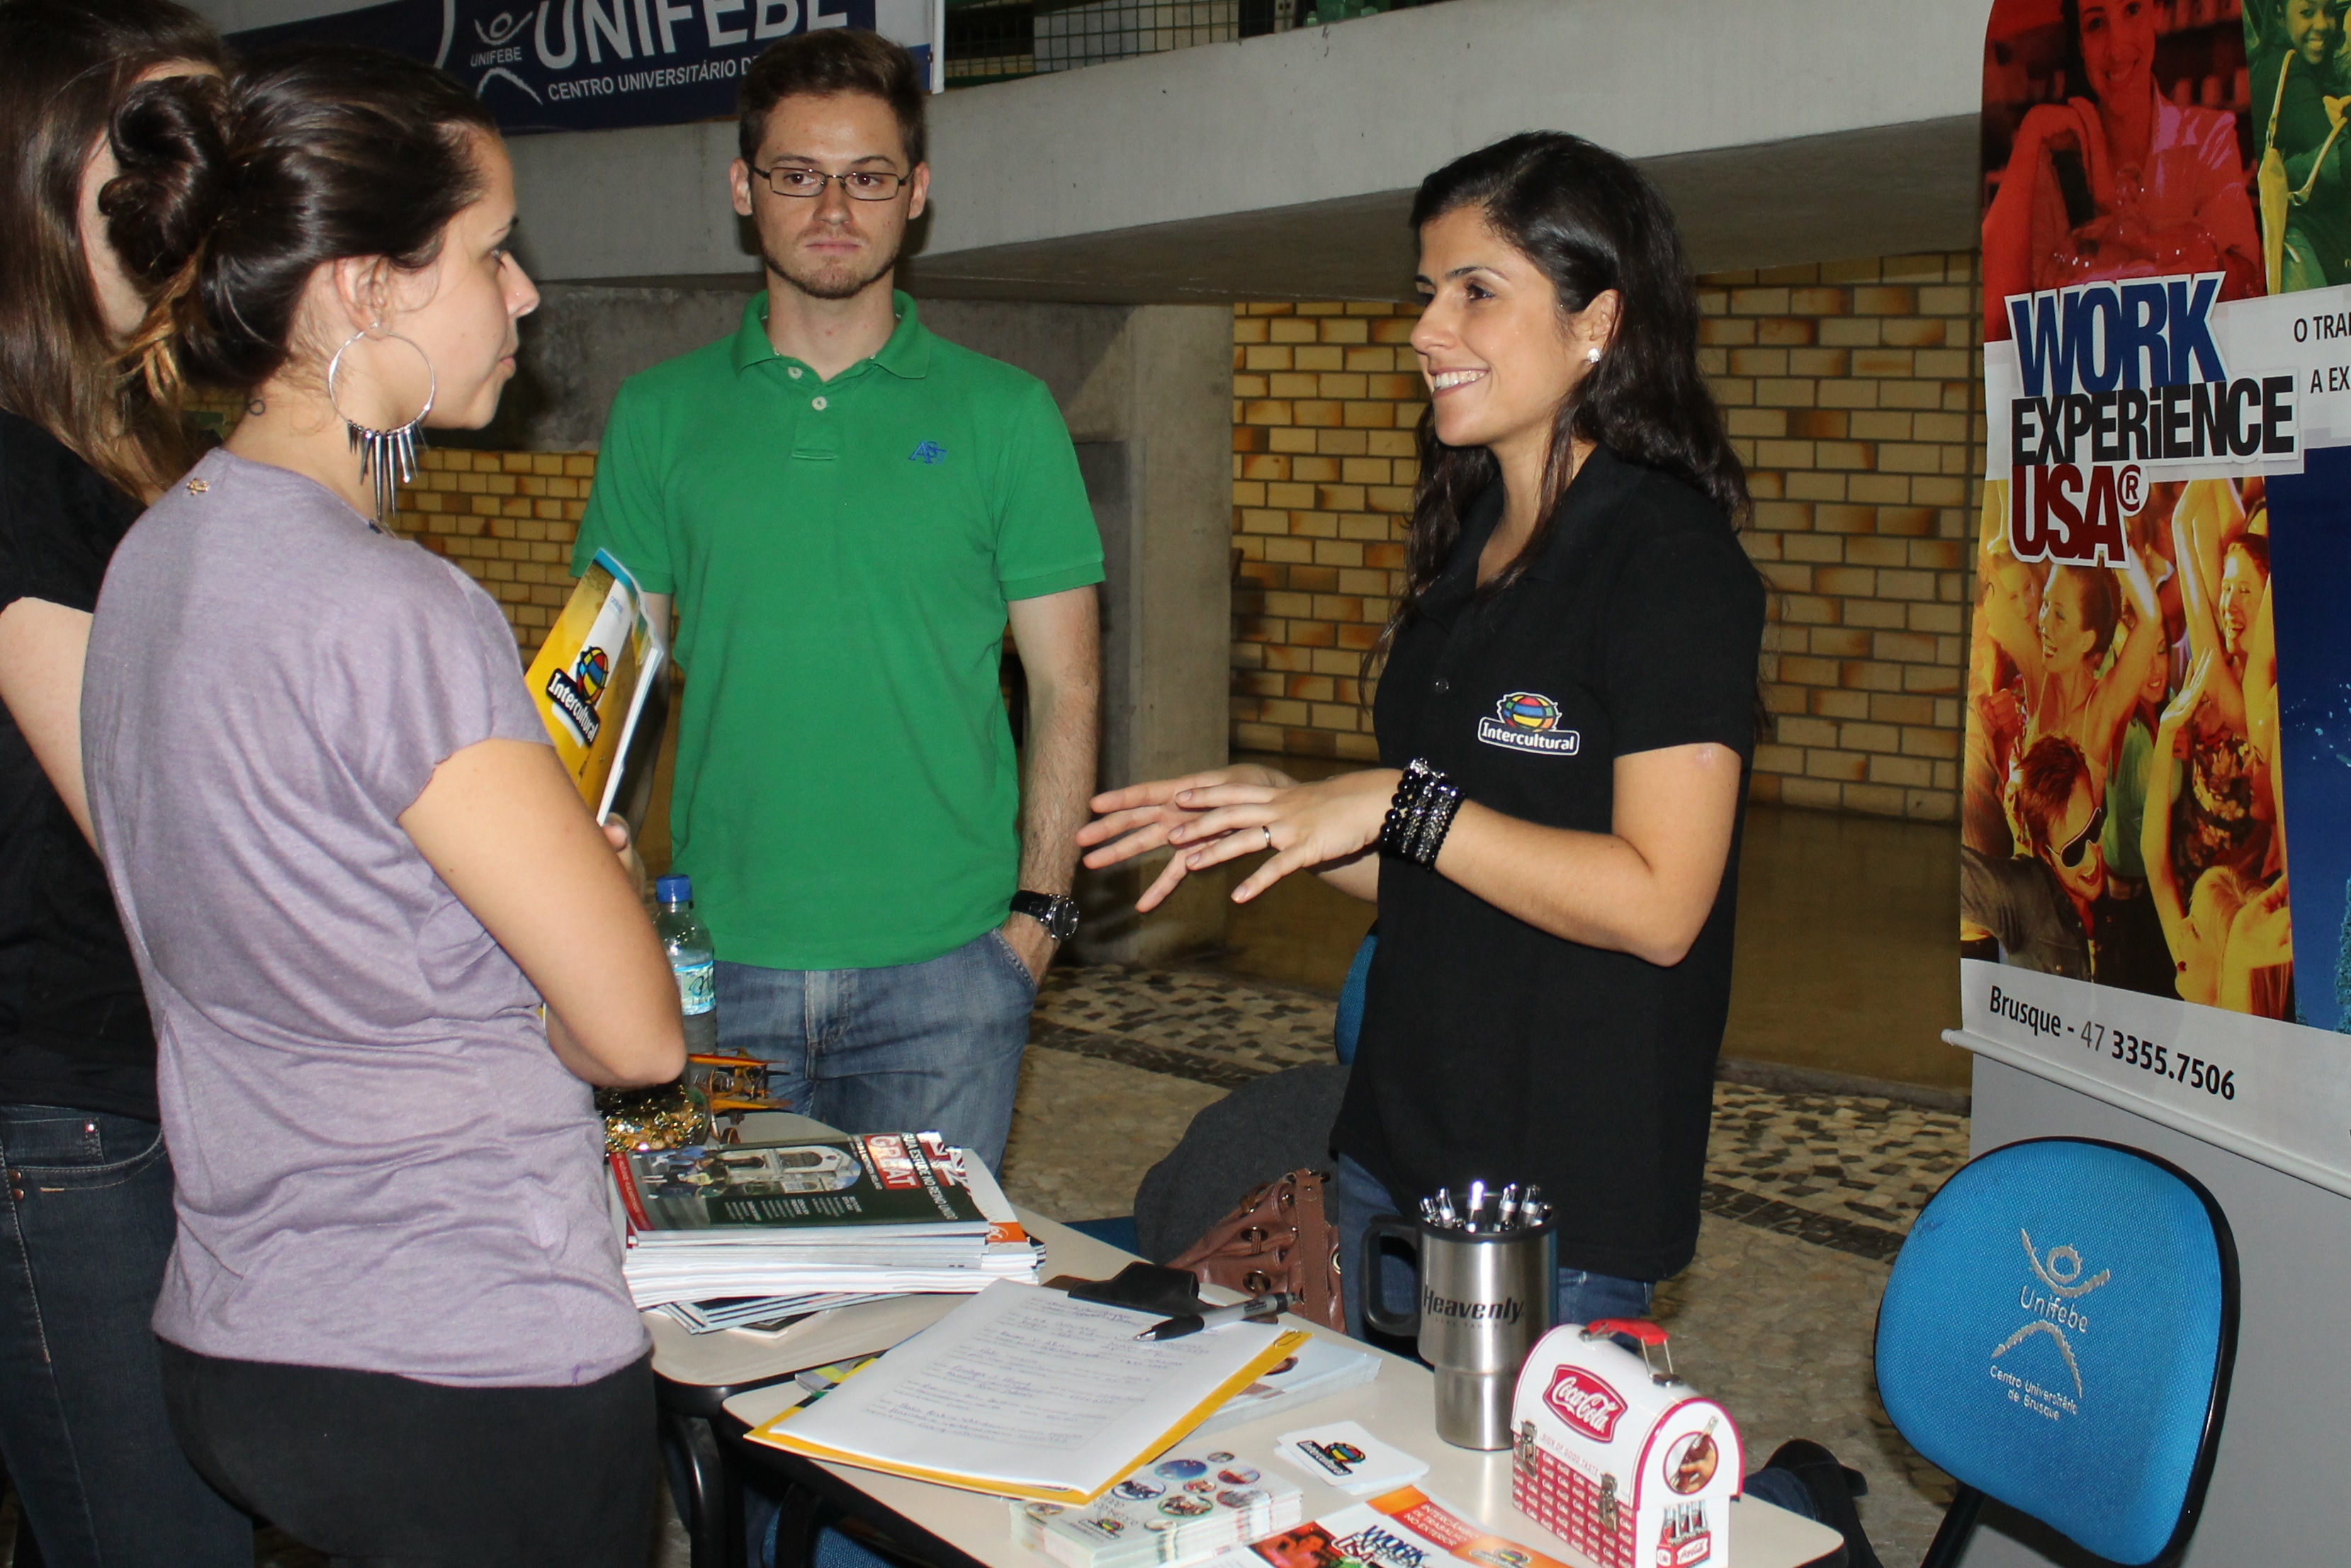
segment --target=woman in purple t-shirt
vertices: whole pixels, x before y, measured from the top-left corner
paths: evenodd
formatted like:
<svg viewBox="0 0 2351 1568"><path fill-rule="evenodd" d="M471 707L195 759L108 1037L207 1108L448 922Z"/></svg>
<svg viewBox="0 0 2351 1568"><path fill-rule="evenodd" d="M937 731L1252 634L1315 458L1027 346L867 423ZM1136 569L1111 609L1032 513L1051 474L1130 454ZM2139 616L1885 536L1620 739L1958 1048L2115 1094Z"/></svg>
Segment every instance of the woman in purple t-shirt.
<svg viewBox="0 0 2351 1568"><path fill-rule="evenodd" d="M419 63L354 48L265 54L226 80L154 82L131 95L113 129L124 174L100 198L116 249L160 296L132 347L148 378L234 389L247 403L235 432L143 515L113 558L92 625L82 706L84 758L98 838L157 1026L160 1107L177 1170L179 1239L154 1317L172 1425L200 1471L225 1494L339 1560L572 1564L641 1563L653 1495L652 1374L607 1216L590 1085L661 1082L684 1064L675 986L633 887L549 747L496 603L448 562L382 530L401 432L486 424L514 367L517 321L538 298L507 248L515 215L511 166L486 110L454 80Z"/></svg>

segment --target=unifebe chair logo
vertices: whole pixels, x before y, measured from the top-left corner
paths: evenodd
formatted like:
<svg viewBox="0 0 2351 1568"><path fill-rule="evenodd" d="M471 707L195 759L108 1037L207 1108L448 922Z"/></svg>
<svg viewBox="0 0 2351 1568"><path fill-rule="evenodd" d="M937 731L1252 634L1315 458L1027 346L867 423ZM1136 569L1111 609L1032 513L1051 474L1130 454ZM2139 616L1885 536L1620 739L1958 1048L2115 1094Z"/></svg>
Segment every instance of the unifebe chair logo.
<svg viewBox="0 0 2351 1568"><path fill-rule="evenodd" d="M1589 1371L1573 1364L1557 1367L1543 1397L1545 1404L1573 1428L1601 1443L1612 1441L1614 1428L1628 1406L1625 1399L1611 1385Z"/></svg>
<svg viewBox="0 0 2351 1568"><path fill-rule="evenodd" d="M1561 708L1556 701L1546 695L1530 692L1512 692L1497 701L1495 716L1479 720L1477 737L1485 744L1547 755L1573 756L1580 751L1581 739L1579 731L1560 728Z"/></svg>
<svg viewBox="0 0 2351 1568"><path fill-rule="evenodd" d="M2091 1321L2074 1303L2111 1281L2112 1270L2104 1270L2085 1280L2085 1265L2076 1248L2060 1244L2042 1255L2027 1231L2020 1228L2021 1240L2040 1289L2031 1280L2020 1287L2018 1305L2032 1318L1992 1350L1991 1375L2007 1387L2010 1399L2053 1421L2079 1413L2085 1388L2070 1335L2088 1333ZM1997 1364L2010 1353L2042 1336L2053 1341L2074 1388L2072 1398Z"/></svg>

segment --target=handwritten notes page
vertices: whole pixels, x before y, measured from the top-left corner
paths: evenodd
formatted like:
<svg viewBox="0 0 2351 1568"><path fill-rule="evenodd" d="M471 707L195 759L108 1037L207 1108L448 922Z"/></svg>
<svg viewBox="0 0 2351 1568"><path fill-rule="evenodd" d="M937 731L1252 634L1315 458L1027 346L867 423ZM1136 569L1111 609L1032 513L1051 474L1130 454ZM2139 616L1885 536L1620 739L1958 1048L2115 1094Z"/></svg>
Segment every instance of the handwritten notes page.
<svg viewBox="0 0 2351 1568"><path fill-rule="evenodd" d="M809 1407L788 1412L752 1433L752 1438L813 1458L974 1490L1062 1501L1089 1499L1186 1433L1307 1336L1245 1322L1163 1343L1139 1342L1133 1336L1156 1320L1147 1314L1071 1300L1058 1290L999 1281Z"/></svg>

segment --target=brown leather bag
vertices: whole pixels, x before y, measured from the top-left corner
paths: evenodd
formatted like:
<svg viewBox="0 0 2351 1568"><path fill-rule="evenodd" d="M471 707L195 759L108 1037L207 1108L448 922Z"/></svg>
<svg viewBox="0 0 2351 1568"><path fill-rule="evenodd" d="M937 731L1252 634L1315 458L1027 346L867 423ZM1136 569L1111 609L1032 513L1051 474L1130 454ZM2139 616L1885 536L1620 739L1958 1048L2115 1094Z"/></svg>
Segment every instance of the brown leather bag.
<svg viewBox="0 0 2351 1568"><path fill-rule="evenodd" d="M1330 1212L1331 1177L1324 1172L1301 1169L1252 1190L1235 1209L1171 1265L1196 1274L1202 1281L1255 1294L1286 1291L1301 1299L1289 1311L1334 1330L1344 1330L1337 1229Z"/></svg>

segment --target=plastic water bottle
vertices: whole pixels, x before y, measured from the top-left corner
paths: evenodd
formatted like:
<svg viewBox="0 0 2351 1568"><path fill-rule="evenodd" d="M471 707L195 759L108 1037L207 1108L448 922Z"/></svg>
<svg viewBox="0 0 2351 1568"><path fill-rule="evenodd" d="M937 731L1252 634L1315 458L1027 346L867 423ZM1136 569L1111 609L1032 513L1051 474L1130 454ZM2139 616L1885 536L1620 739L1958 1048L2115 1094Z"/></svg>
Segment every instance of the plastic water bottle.
<svg viewBox="0 0 2351 1568"><path fill-rule="evenodd" d="M693 912L692 883L686 875L670 875L657 879L655 892L660 907L654 925L668 955L680 992L685 1047L689 1053L708 1054L717 1051L717 1030L715 998L715 949L710 933Z"/></svg>

